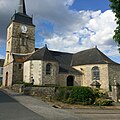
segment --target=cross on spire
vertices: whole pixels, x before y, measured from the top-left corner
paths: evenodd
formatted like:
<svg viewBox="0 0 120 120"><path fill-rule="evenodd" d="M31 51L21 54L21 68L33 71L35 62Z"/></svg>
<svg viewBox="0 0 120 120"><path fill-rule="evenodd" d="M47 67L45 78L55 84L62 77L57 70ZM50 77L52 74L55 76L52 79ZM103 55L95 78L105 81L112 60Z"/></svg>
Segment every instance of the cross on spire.
<svg viewBox="0 0 120 120"><path fill-rule="evenodd" d="M25 4L25 0L20 0L18 11L18 12L26 15L26 9Z"/></svg>

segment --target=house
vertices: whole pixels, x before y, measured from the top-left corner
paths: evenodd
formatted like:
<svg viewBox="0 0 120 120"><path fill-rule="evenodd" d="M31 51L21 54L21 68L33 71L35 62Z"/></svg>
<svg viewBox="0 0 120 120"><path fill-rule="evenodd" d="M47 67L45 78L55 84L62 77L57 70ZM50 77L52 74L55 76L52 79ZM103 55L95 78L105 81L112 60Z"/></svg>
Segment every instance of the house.
<svg viewBox="0 0 120 120"><path fill-rule="evenodd" d="M3 78L3 71L4 59L0 59L0 82L2 82Z"/></svg>

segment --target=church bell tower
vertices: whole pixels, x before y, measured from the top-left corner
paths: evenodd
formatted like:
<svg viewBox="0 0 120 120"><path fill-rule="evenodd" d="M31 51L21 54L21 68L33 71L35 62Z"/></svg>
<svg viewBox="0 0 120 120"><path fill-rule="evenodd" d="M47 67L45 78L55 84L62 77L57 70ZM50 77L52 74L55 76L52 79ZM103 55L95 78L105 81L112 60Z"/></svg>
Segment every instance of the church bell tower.
<svg viewBox="0 0 120 120"><path fill-rule="evenodd" d="M13 81L18 80L22 80L23 75L23 70L21 66L23 66L23 59L26 57L21 58L22 55L27 55L35 51L35 25L33 23L33 18L27 15L26 9L25 0L20 0L19 3L18 9L15 13L11 18L11 20L7 28L7 35L6 52L6 57L4 65L4 69L3 82L4 86L8 86L12 84ZM19 62L17 61L16 63L15 58L17 54L17 57L20 57Z"/></svg>

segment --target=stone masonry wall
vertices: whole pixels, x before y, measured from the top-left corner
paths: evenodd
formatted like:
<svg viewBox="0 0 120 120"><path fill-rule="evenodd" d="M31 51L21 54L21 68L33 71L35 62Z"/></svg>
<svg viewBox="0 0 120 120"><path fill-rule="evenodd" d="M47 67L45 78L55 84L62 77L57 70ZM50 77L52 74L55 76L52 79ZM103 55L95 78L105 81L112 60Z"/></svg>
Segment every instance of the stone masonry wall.
<svg viewBox="0 0 120 120"><path fill-rule="evenodd" d="M43 74L42 79L42 85L48 85L46 84L51 85L49 84L53 85L56 85L57 83L56 82L58 74L58 68L59 70L58 63L57 62L43 61L42 66L42 76ZM52 66L52 70L50 75L46 75L46 66L49 62Z"/></svg>
<svg viewBox="0 0 120 120"><path fill-rule="evenodd" d="M70 76L74 76L74 86L81 86L81 84L82 76L80 75L66 74L59 74L57 78L57 82L59 86L67 86L67 77Z"/></svg>
<svg viewBox="0 0 120 120"><path fill-rule="evenodd" d="M48 98L49 100L53 98L54 98L55 94L55 92L56 88L54 87L28 87L24 88L24 94L28 95L39 96L44 98Z"/></svg>
<svg viewBox="0 0 120 120"><path fill-rule="evenodd" d="M7 85L10 86L12 85L12 81L13 75L12 77L13 73L12 75L13 71L13 63L10 64L6 66L4 66L3 73L3 86L5 86L6 80L6 74L8 71L8 80Z"/></svg>
<svg viewBox="0 0 120 120"><path fill-rule="evenodd" d="M119 84L120 86L120 65L116 65L118 64L114 65L111 64L108 66L109 70L109 80L111 85L113 85L114 80L116 80Z"/></svg>
<svg viewBox="0 0 120 120"><path fill-rule="evenodd" d="M108 78L109 80L108 75L108 65L106 64L95 64L97 65L94 64L92 65L86 65L74 66L75 69L81 71L83 73L81 83L82 86L87 86L91 87L90 83L91 84L93 82L92 77L91 69L96 66L98 66L100 71L100 80L97 81L102 85L99 87L108 91L109 89L109 82Z"/></svg>

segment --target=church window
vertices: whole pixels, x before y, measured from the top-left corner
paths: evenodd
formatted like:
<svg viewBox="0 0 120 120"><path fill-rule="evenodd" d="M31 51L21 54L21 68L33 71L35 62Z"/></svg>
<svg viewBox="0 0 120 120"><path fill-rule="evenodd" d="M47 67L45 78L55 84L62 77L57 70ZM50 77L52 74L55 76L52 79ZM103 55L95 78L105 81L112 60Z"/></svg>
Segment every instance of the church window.
<svg viewBox="0 0 120 120"><path fill-rule="evenodd" d="M22 64L19 64L19 69L22 69Z"/></svg>
<svg viewBox="0 0 120 120"><path fill-rule="evenodd" d="M25 46L26 46L26 38L20 38L20 45Z"/></svg>
<svg viewBox="0 0 120 120"><path fill-rule="evenodd" d="M100 72L99 67L96 66L92 68L92 80L100 80Z"/></svg>
<svg viewBox="0 0 120 120"><path fill-rule="evenodd" d="M52 70L52 66L49 62L46 66L46 75L51 75Z"/></svg>

